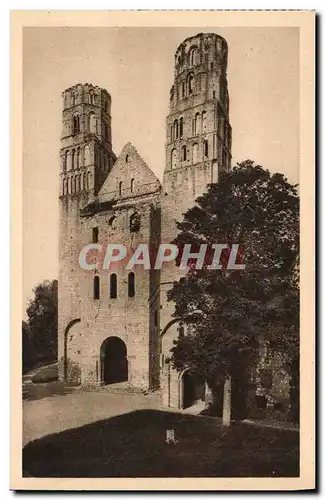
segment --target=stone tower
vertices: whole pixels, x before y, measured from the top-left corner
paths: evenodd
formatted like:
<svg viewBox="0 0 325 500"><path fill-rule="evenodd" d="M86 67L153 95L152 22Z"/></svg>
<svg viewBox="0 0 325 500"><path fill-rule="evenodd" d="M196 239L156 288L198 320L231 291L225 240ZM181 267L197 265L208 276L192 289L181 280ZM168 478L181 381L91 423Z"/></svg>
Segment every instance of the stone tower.
<svg viewBox="0 0 325 500"><path fill-rule="evenodd" d="M227 80L227 67L228 49L226 41L219 35L211 33L202 33L182 41L175 54L175 68L174 83L170 91L170 107L167 119L166 162L163 183L161 204L162 210L162 242L169 243L176 235L176 220L182 220L182 215L195 204L196 198L205 192L209 183L218 182L219 171L231 169L231 128L229 122L229 100ZM166 406L179 406L179 390L176 373L172 373L170 366L163 363L169 356L169 351L179 331L179 325L172 316L174 305L166 301L166 293L174 281L180 278L180 270L171 262L163 267L161 274L161 321L160 325L162 334L161 343L162 354L161 365L161 379L163 398Z"/></svg>
<svg viewBox="0 0 325 500"><path fill-rule="evenodd" d="M78 84L68 89L63 92L63 106L60 160L60 225L59 248L60 269L59 280L59 340L58 353L60 377L64 378L66 367L64 367L65 332L68 324L80 316L81 303L80 284L80 270L78 264L78 255L82 244L79 212L82 208L96 199L97 194L113 164L116 155L112 152L111 135L111 118L110 114L111 98L107 91L91 84Z"/></svg>

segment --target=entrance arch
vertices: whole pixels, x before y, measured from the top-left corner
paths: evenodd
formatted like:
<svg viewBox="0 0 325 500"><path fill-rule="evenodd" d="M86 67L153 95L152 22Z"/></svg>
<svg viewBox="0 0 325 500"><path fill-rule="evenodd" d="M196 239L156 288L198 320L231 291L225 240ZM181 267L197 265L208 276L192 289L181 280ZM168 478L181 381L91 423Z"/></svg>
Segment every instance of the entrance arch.
<svg viewBox="0 0 325 500"><path fill-rule="evenodd" d="M101 346L100 352L101 366L101 382L106 385L126 381L128 380L128 372L127 349L126 344L118 337L113 336L105 339Z"/></svg>
<svg viewBox="0 0 325 500"><path fill-rule="evenodd" d="M185 409L193 405L200 400L205 401L205 382L203 378L194 373L187 367L180 375L180 380L179 378L180 386L180 408Z"/></svg>

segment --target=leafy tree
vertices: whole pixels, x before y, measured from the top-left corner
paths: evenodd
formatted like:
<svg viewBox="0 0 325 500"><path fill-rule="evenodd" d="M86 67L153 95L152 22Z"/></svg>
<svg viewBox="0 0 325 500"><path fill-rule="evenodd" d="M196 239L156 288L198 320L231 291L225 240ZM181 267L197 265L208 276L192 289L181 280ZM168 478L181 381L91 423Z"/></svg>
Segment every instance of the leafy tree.
<svg viewBox="0 0 325 500"><path fill-rule="evenodd" d="M189 242L195 249L201 244L229 243L238 243L241 250L238 259L246 265L244 270L228 270L226 265L229 255L229 249L225 249L221 255L221 260L224 264L221 270L208 269L208 259L200 270L191 265L186 276L175 282L167 298L175 302L175 316L189 326L189 334L175 341L172 357L173 366L179 370L187 366L206 378L211 386L221 376L228 381L231 377L244 379L250 365L255 358L261 338L277 351L281 352L291 367L299 352L299 312L297 262L299 247L299 200L296 186L290 184L281 173L272 174L249 159L235 166L231 172L222 172L218 183L210 185L207 192L196 200L196 205L185 213L183 221L178 223L179 234L173 242L180 247ZM291 314L287 314L289 303Z"/></svg>
<svg viewBox="0 0 325 500"><path fill-rule="evenodd" d="M30 302L27 311L29 336L32 347L34 363L49 362L57 360L58 318L57 320L58 308L58 284L57 280L50 281L46 280L35 287L33 291L34 297Z"/></svg>

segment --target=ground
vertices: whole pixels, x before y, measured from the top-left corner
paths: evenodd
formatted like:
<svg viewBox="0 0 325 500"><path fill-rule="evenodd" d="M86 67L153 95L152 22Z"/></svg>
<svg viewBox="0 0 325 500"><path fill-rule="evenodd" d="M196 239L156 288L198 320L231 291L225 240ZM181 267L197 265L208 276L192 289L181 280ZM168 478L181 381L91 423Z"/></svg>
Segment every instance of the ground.
<svg viewBox="0 0 325 500"><path fill-rule="evenodd" d="M158 395L124 394L101 392L85 392L54 382L47 384L34 384L26 378L24 391L23 430L25 447L23 451L23 476L44 477L227 477L235 476L254 477L298 476L299 468L299 433L294 431L257 427L241 423L223 430L218 419L160 410ZM175 429L176 445L165 443L166 431L169 427Z"/></svg>

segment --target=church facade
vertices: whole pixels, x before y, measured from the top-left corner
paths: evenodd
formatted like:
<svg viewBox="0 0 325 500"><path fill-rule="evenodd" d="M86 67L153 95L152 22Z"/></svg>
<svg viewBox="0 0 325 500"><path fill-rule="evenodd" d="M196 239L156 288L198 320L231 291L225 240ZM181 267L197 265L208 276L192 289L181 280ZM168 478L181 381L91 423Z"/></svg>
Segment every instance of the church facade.
<svg viewBox="0 0 325 500"><path fill-rule="evenodd" d="M118 383L130 390L141 391L160 390L164 406L180 408L187 406L195 400L205 398L207 389L203 381L198 381L192 395L184 393L185 380L190 374L176 372L168 361L173 341L185 328L173 314L173 304L167 301L166 295L173 282L181 277L180 271L173 263L158 270L145 270L140 265L131 270L119 265L108 270L100 268L90 271L81 268L78 260L79 252L85 245L109 242L124 244L131 251L142 243L148 244L153 253L159 244L171 242L176 234L176 221L182 219L182 214L195 203L195 199L205 191L210 183L217 182L220 171L231 169L231 147L232 133L229 121L229 98L227 80L228 47L226 41L216 33L195 35L183 41L175 53L174 83L170 91L169 113L166 120L166 161L163 182L159 181L132 144L126 143L117 159L112 149L111 132L111 98L107 90L88 84L78 84L63 92L63 122L60 156L60 223L59 332L58 358L60 379L93 388Z"/></svg>

